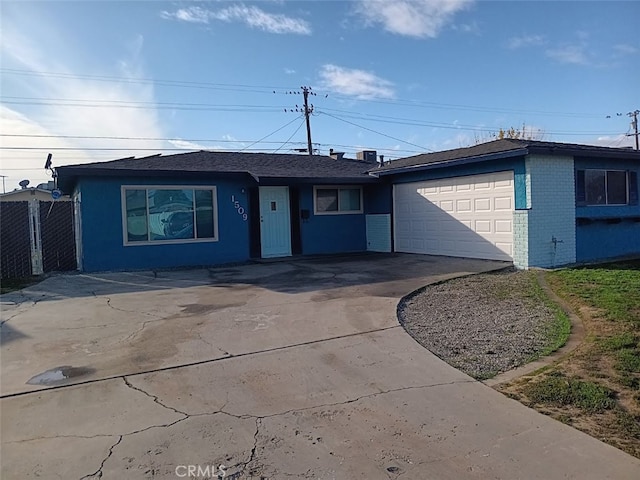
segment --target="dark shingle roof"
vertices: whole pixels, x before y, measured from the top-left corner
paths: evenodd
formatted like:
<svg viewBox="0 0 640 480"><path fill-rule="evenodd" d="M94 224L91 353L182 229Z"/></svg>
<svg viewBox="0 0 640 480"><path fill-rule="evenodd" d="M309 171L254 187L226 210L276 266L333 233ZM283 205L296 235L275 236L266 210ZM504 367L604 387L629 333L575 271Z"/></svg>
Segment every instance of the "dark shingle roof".
<svg viewBox="0 0 640 480"><path fill-rule="evenodd" d="M626 148L618 148L529 140L501 139L469 147L424 154L394 160L372 171L381 174L390 174L400 169L404 170L424 166L446 165L463 160L474 161L483 161L537 153L541 153L585 157L598 156L612 158L636 158L640 161L640 152Z"/></svg>
<svg viewBox="0 0 640 480"><path fill-rule="evenodd" d="M337 160L328 156L293 154L281 154L200 151L166 156L158 155L141 158L126 158L112 161L57 167L58 183L66 190L71 189L78 176L135 176L139 175L154 176L179 176L217 174L248 174L257 180L282 178L332 181L349 182L373 182L377 180L366 172L373 166L365 161L346 159Z"/></svg>

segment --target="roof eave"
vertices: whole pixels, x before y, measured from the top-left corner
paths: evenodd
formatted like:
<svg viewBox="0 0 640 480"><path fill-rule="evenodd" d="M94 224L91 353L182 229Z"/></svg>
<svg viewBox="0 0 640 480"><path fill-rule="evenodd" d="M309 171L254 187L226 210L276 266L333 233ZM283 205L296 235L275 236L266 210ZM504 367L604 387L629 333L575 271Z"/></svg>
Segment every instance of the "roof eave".
<svg viewBox="0 0 640 480"><path fill-rule="evenodd" d="M527 155L529 152L527 148L518 149L483 155L462 158L437 162L394 168L381 169L368 171L370 175L383 176L406 173L425 170L442 168L473 163L477 163L495 160L505 159Z"/></svg>

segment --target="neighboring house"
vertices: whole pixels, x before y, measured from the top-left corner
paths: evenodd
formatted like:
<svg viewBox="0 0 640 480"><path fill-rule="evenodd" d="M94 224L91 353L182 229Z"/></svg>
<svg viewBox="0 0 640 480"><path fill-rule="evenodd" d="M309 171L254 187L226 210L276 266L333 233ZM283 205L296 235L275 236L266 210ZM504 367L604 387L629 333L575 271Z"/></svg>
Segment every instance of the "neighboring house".
<svg viewBox="0 0 640 480"><path fill-rule="evenodd" d="M13 191L0 194L0 202L15 202L35 200L44 201L53 201L51 190L44 189L40 188L30 187L28 188L17 189ZM60 201L70 201L70 196L63 196L57 200Z"/></svg>
<svg viewBox="0 0 640 480"><path fill-rule="evenodd" d="M555 266L640 253L640 207L638 203L639 152L628 149L505 139L460 149L414 156L378 165L371 150L357 156L371 161L343 159L340 155L326 156L216 152L200 152L61 167L56 168L59 188L73 196L77 213L77 244L80 268L86 271L139 269L221 264L268 257L372 251L390 251L507 260L522 268Z"/></svg>
<svg viewBox="0 0 640 480"><path fill-rule="evenodd" d="M640 253L640 206L638 200L638 178L640 170L640 152L624 148L614 148L536 141L502 139L466 148L414 156L390 162L376 171L377 176L393 183L394 251L511 260L518 268L547 267L604 259Z"/></svg>
<svg viewBox="0 0 640 480"><path fill-rule="evenodd" d="M0 195L0 278L4 279L25 277L50 272L76 270L76 240L74 234L74 206L70 201L69 195L53 198L52 191L46 188L48 184L42 184L35 188L23 188Z"/></svg>

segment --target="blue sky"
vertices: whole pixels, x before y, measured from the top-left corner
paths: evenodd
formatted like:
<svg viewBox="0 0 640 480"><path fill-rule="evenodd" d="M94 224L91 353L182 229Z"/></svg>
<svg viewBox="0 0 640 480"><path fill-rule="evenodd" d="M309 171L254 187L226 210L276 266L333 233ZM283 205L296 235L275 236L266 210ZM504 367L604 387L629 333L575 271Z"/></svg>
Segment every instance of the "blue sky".
<svg viewBox="0 0 640 480"><path fill-rule="evenodd" d="M456 148L487 140L501 128L523 128L543 140L616 146L633 145L627 112L640 108L638 89L640 69L640 44L637 33L640 2L590 1L475 1L471 0L323 1L122 1L1 1L1 18L0 109L2 172L8 192L24 177L33 185L50 179L42 167L49 151L57 165L202 149L287 152L307 146L302 114L294 109L302 104L300 86L312 86L314 111L311 121L313 148L326 155L330 147L354 157L357 150L375 149L389 160L428 151Z"/></svg>

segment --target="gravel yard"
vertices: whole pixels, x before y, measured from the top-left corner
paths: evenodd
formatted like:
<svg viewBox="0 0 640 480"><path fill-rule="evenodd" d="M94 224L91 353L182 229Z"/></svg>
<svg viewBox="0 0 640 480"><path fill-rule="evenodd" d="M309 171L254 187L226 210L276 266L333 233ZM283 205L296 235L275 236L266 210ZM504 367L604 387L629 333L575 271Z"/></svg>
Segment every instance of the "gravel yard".
<svg viewBox="0 0 640 480"><path fill-rule="evenodd" d="M408 333L419 343L449 364L478 379L486 379L519 366L555 349L554 343L558 341L558 329L563 320L549 303L538 285L535 272L508 270L464 277L429 286L412 293L400 302L398 312L400 322Z"/></svg>

